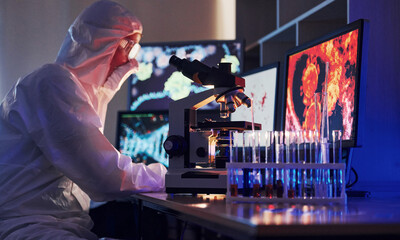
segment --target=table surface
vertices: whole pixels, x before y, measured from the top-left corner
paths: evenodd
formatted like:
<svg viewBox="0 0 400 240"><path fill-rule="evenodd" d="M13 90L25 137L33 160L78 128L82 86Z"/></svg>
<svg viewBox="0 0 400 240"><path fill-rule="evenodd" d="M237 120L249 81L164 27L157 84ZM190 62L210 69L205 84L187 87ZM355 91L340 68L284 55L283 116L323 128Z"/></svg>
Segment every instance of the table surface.
<svg viewBox="0 0 400 240"><path fill-rule="evenodd" d="M375 195L370 198L348 198L347 204L333 204L317 205L274 203L235 203L227 202L224 195L207 195L199 194L195 196L191 195L156 193L142 193L133 196L136 200L140 200L144 206L169 214L173 215L182 220L194 223L238 239L243 238L254 238L292 236L323 236L388 235L400 236L400 193Z"/></svg>

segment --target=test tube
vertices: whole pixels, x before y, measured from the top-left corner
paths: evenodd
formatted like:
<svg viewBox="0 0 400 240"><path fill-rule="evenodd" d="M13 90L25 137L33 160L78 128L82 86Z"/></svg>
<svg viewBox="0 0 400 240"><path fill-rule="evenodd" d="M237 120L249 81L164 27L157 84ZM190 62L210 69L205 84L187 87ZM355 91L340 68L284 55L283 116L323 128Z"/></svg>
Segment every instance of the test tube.
<svg viewBox="0 0 400 240"><path fill-rule="evenodd" d="M304 143L303 132L301 131L296 131L296 145L297 159L296 157L297 163L301 163L305 164L304 149ZM298 193L298 197L305 197L305 179L306 173L304 169L298 169L297 172L297 179Z"/></svg>
<svg viewBox="0 0 400 240"><path fill-rule="evenodd" d="M328 100L328 91L329 71L329 62L325 62L325 78L323 94L323 98L322 117L321 136L326 137L329 141L329 128L330 130L329 124L329 120L328 109L329 105Z"/></svg>
<svg viewBox="0 0 400 240"><path fill-rule="evenodd" d="M295 163L296 161L296 156L295 152L296 148L296 137L295 132L291 131L286 131L285 134L286 155L286 162L289 163ZM287 190L288 194L288 198L294 198L296 194L296 169L287 169L286 171L288 183L288 188Z"/></svg>
<svg viewBox="0 0 400 240"><path fill-rule="evenodd" d="M303 134L305 141L304 145L305 147L304 152L305 150L305 162L309 164L312 164L314 159L313 158L312 150L314 145L314 136L312 131L308 130L303 130ZM315 197L315 181L314 172L316 172L312 169L308 169L304 172L306 172L305 181L305 189L306 197Z"/></svg>
<svg viewBox="0 0 400 240"><path fill-rule="evenodd" d="M328 96L326 90L327 84L327 80L328 68L329 64L327 64L325 73L326 77L325 82L325 91L319 93L320 99L318 99L320 102L322 111L321 112L321 116L318 123L320 127L319 140L320 147L319 156L319 160L321 164L326 164L330 162L329 157L329 130L328 107ZM321 197L326 198L332 196L332 190L330 174L330 170L325 168L321 169Z"/></svg>
<svg viewBox="0 0 400 240"><path fill-rule="evenodd" d="M231 163L240 162L239 159L240 155L239 154L240 145L239 142L241 139L238 131L236 130L232 130L228 133L230 133L230 161Z"/></svg>
<svg viewBox="0 0 400 240"><path fill-rule="evenodd" d="M330 169L324 168L320 171L322 171L321 176L322 174L321 181L321 185L322 189L321 191L321 195L323 198L327 198L332 197L332 187L330 175ZM327 139L328 138L321 138L320 147L321 147L320 156L322 165L323 164L328 164L329 162L329 143Z"/></svg>
<svg viewBox="0 0 400 240"><path fill-rule="evenodd" d="M284 159L284 149L285 145L284 144L284 131L275 131L275 154L276 152L275 161L277 163L281 163L285 162Z"/></svg>
<svg viewBox="0 0 400 240"><path fill-rule="evenodd" d="M342 134L341 130L333 130L332 133L332 139L333 157L333 163L341 163L342 161Z"/></svg>
<svg viewBox="0 0 400 240"><path fill-rule="evenodd" d="M265 162L268 163L273 163L274 161L275 144L274 143L274 132L272 131L266 131L265 134L265 152L266 150L265 157ZM265 168L265 195L268 199L273 197L273 184L274 180L273 175L273 169L269 168Z"/></svg>
<svg viewBox="0 0 400 240"><path fill-rule="evenodd" d="M286 162L289 163L295 163L296 161L296 136L295 132L291 131L286 131L285 134L285 138L286 156Z"/></svg>
<svg viewBox="0 0 400 240"><path fill-rule="evenodd" d="M250 169L246 168L244 168L242 169L243 173L243 196L248 197L250 196L250 190L251 186L250 179ZM242 138L243 142L242 149L242 156L243 162L250 162L251 160L249 154L249 149L252 147L247 146L248 144L247 136L246 132L242 132Z"/></svg>
<svg viewBox="0 0 400 240"><path fill-rule="evenodd" d="M243 137L243 161L246 163L251 163L254 161L252 160L256 158L256 152L254 148L255 144L255 138L254 131L245 131L242 133ZM250 197L252 193L253 183L253 173L251 169L252 168L243 168L243 196L248 197Z"/></svg>
<svg viewBox="0 0 400 240"><path fill-rule="evenodd" d="M230 131L230 162L232 163L239 162L238 155L240 137L238 131ZM238 196L238 186L239 178L238 180L239 174L238 169L234 168L231 168L229 174L229 180L230 192L231 196Z"/></svg>
<svg viewBox="0 0 400 240"><path fill-rule="evenodd" d="M342 161L342 134L341 130L333 130L332 133L332 144L333 158L332 162L335 163L341 163ZM343 171L341 170L333 170L333 197L340 197L343 185L342 177L343 175Z"/></svg>
<svg viewBox="0 0 400 240"><path fill-rule="evenodd" d="M275 158L275 162L278 163L284 163L284 131L276 131L275 134L275 154L276 152ZM278 168L277 170L276 168L276 186L277 196L278 198L282 198L284 194L284 173L282 168Z"/></svg>
<svg viewBox="0 0 400 240"><path fill-rule="evenodd" d="M318 131L314 130L309 132L310 136L310 149L311 163L316 164L320 163L319 153L320 151L319 135ZM315 197L321 197L321 191L322 193L321 184L321 174L322 170L317 168L313 170L314 196Z"/></svg>
<svg viewBox="0 0 400 240"><path fill-rule="evenodd" d="M318 163L319 161L318 154L319 156L319 149L318 132L316 131L310 130L308 131L309 139L309 150L310 162L313 163Z"/></svg>
<svg viewBox="0 0 400 240"><path fill-rule="evenodd" d="M261 131L256 130L258 131L253 130L251 138L252 142L252 163L260 163L260 143ZM253 168L252 178L253 180L253 197L261 197L262 182L261 179L261 170L258 168Z"/></svg>

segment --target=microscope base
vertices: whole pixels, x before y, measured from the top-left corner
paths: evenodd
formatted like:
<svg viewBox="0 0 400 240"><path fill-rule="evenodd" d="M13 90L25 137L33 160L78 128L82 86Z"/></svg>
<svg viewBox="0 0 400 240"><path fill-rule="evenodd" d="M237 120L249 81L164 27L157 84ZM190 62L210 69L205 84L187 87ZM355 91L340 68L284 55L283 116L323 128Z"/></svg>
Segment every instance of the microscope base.
<svg viewBox="0 0 400 240"><path fill-rule="evenodd" d="M218 171L206 170L203 171L195 169L192 170L188 169L178 171L169 171L166 175L166 193L191 193L195 194L199 193L212 194L225 194L227 185L227 175L226 170L222 171Z"/></svg>

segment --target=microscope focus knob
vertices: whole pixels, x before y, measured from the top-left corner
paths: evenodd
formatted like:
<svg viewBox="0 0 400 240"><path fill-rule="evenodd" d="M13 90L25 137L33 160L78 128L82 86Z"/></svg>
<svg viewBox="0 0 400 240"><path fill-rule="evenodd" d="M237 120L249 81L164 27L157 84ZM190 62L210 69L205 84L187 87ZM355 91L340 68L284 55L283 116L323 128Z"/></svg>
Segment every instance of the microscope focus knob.
<svg viewBox="0 0 400 240"><path fill-rule="evenodd" d="M196 155L199 157L203 158L207 156L207 152L205 148L204 147L200 147L196 149Z"/></svg>
<svg viewBox="0 0 400 240"><path fill-rule="evenodd" d="M187 149L187 144L184 138L184 137L176 135L170 135L165 141L163 145L166 152L170 157L177 156L181 156Z"/></svg>

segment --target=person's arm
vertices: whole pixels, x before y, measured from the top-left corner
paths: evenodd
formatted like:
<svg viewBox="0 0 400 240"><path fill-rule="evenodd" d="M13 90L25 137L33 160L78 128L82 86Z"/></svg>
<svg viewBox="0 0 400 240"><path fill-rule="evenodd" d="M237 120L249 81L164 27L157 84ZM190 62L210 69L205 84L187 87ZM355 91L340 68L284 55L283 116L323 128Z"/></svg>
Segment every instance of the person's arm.
<svg viewBox="0 0 400 240"><path fill-rule="evenodd" d="M73 181L95 201L104 201L126 196L139 191L159 191L164 189L164 181L165 169L160 163L149 166L142 164L134 164L129 157L122 155L116 150L99 129L101 125L99 118L82 91L72 80L57 76L52 76L48 82L42 82L41 86L37 86L41 94L33 97L29 105L31 117L26 123L32 137L47 159L60 171Z"/></svg>

